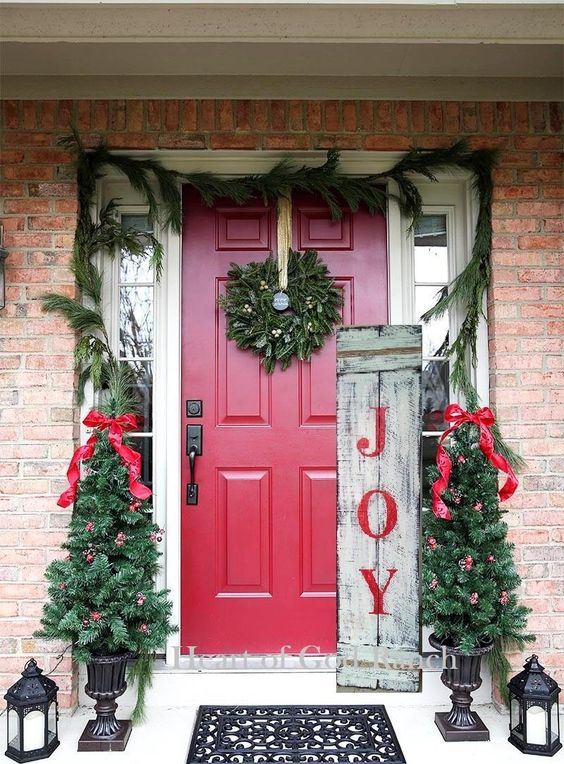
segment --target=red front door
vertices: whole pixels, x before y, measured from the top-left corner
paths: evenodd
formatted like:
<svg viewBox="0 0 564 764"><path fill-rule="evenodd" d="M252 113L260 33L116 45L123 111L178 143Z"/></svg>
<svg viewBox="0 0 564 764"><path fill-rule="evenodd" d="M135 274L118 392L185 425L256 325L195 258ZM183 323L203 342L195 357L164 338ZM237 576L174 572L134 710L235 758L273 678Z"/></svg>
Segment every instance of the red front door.
<svg viewBox="0 0 564 764"><path fill-rule="evenodd" d="M186 506L185 488L189 478L188 459L183 455L182 562L182 601L181 642L184 650L193 645L199 654L276 653L286 645L286 652L296 652L313 644L326 654L336 650L335 579L336 575L335 394L335 337L308 363L295 361L288 370L266 375L255 355L238 349L225 335L225 318L216 301L224 289L230 262L242 263L266 258L276 243L275 211L258 201L241 206L228 202L209 208L191 191L185 188L183 242L182 399L203 401L203 416L181 421L203 426L203 452L196 460L196 481L200 487L198 505ZM325 206L310 196L293 197L293 248L318 250L344 293L343 320L346 325L387 323L387 276L386 229L384 217L344 211L341 221L332 222Z"/></svg>

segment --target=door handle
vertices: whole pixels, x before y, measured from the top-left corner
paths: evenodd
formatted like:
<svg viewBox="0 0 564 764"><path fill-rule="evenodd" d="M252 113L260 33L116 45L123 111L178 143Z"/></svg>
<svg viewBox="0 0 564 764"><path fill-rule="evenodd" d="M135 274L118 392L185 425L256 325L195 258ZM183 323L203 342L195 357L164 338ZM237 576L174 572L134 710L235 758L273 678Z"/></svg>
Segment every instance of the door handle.
<svg viewBox="0 0 564 764"><path fill-rule="evenodd" d="M189 460L189 467L190 473L189 482L187 488L187 505L198 505L198 485L195 481L195 473L196 457L198 453L197 445L191 445L188 456Z"/></svg>
<svg viewBox="0 0 564 764"><path fill-rule="evenodd" d="M189 456L190 479L190 483L193 484L195 483L195 467L197 452L197 448L194 444L190 449Z"/></svg>

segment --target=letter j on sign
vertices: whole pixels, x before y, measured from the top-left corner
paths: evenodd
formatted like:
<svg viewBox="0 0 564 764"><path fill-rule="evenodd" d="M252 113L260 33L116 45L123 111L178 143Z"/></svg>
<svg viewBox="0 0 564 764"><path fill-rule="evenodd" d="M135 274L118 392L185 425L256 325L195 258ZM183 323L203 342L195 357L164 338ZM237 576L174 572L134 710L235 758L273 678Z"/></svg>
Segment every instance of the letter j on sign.
<svg viewBox="0 0 564 764"><path fill-rule="evenodd" d="M337 333L337 440L338 508L337 550L338 558L338 655L337 686L353 688L416 691L420 689L419 653L420 649L420 557L419 553L421 488L421 326L375 326L371 327L343 327Z"/></svg>

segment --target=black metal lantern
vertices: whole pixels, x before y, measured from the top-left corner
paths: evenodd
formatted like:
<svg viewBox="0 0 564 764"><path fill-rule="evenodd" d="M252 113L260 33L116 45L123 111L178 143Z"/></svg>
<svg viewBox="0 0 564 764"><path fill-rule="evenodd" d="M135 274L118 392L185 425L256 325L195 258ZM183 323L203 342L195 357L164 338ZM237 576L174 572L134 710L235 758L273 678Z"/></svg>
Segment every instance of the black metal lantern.
<svg viewBox="0 0 564 764"><path fill-rule="evenodd" d="M508 685L510 700L510 734L509 741L524 753L545 756L552 756L563 747L560 740L558 701L560 688L554 680L546 674L538 661L538 656L534 655L524 663L524 670L511 679Z"/></svg>
<svg viewBox="0 0 564 764"><path fill-rule="evenodd" d="M47 676L42 676L42 669L38 668L36 661L32 659L26 663L22 676L7 692L4 697L7 702L7 745L6 756L18 762L28 762L48 758L59 745L58 734L58 723L57 684Z"/></svg>

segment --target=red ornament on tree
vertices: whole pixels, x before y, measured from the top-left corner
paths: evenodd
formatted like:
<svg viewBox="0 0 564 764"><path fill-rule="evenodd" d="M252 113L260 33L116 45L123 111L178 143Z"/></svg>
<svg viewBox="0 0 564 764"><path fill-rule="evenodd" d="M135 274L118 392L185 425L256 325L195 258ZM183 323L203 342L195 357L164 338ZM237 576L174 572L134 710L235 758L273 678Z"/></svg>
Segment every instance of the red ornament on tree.
<svg viewBox="0 0 564 764"><path fill-rule="evenodd" d="M94 524L92 521L88 521L85 526L85 530L88 532L92 532L94 529Z"/></svg>
<svg viewBox="0 0 564 764"><path fill-rule="evenodd" d="M434 550L437 546L437 542L435 538L431 536L430 535L427 539L427 546L430 550Z"/></svg>
<svg viewBox="0 0 564 764"><path fill-rule="evenodd" d="M473 506L473 509L477 512L481 512L483 507L483 506L482 502L477 501Z"/></svg>
<svg viewBox="0 0 564 764"><path fill-rule="evenodd" d="M90 614L91 619L96 622L98 622L102 619L102 615L100 612L96 611L92 611Z"/></svg>
<svg viewBox="0 0 564 764"><path fill-rule="evenodd" d="M477 592L473 592L470 596L469 600L472 605L477 605L479 601L479 596Z"/></svg>
<svg viewBox="0 0 564 764"><path fill-rule="evenodd" d="M127 537L125 533L121 532L119 532L116 537L115 539L115 543L118 547L122 547L127 539Z"/></svg>
<svg viewBox="0 0 564 764"><path fill-rule="evenodd" d="M143 593L139 592L136 595L136 604L139 606L145 605L144 604L146 600L146 596Z"/></svg>
<svg viewBox="0 0 564 764"><path fill-rule="evenodd" d="M64 590L66 588L66 584L63 582L62 581L59 585L59 589Z"/></svg>
<svg viewBox="0 0 564 764"><path fill-rule="evenodd" d="M465 571L470 571L472 568L474 564L474 560L473 560L472 556L468 555L460 560L459 561L459 566Z"/></svg>
<svg viewBox="0 0 564 764"><path fill-rule="evenodd" d="M83 550L83 554L88 564L91 564L94 560L96 552L93 549Z"/></svg>
<svg viewBox="0 0 564 764"><path fill-rule="evenodd" d="M460 454L457 458L457 462L460 464L464 464L466 461L466 457L465 459L464 455Z"/></svg>
<svg viewBox="0 0 564 764"><path fill-rule="evenodd" d="M503 591L500 593L499 600L500 604L504 606L508 604L509 600L509 595L507 591Z"/></svg>
<svg viewBox="0 0 564 764"><path fill-rule="evenodd" d="M145 623L143 623L139 625L138 631L146 635L150 633L150 631L148 625Z"/></svg>
<svg viewBox="0 0 564 764"><path fill-rule="evenodd" d="M486 559L486 562L490 564L492 564L496 562L496 559L494 555L493 554L489 554Z"/></svg>
<svg viewBox="0 0 564 764"><path fill-rule="evenodd" d="M428 586L430 588L428 589L434 590L439 587L439 582L437 578L436 577L432 579Z"/></svg>
<svg viewBox="0 0 564 764"><path fill-rule="evenodd" d="M90 624L90 621L87 619L83 619L82 624L82 625L84 628L88 628Z"/></svg>

